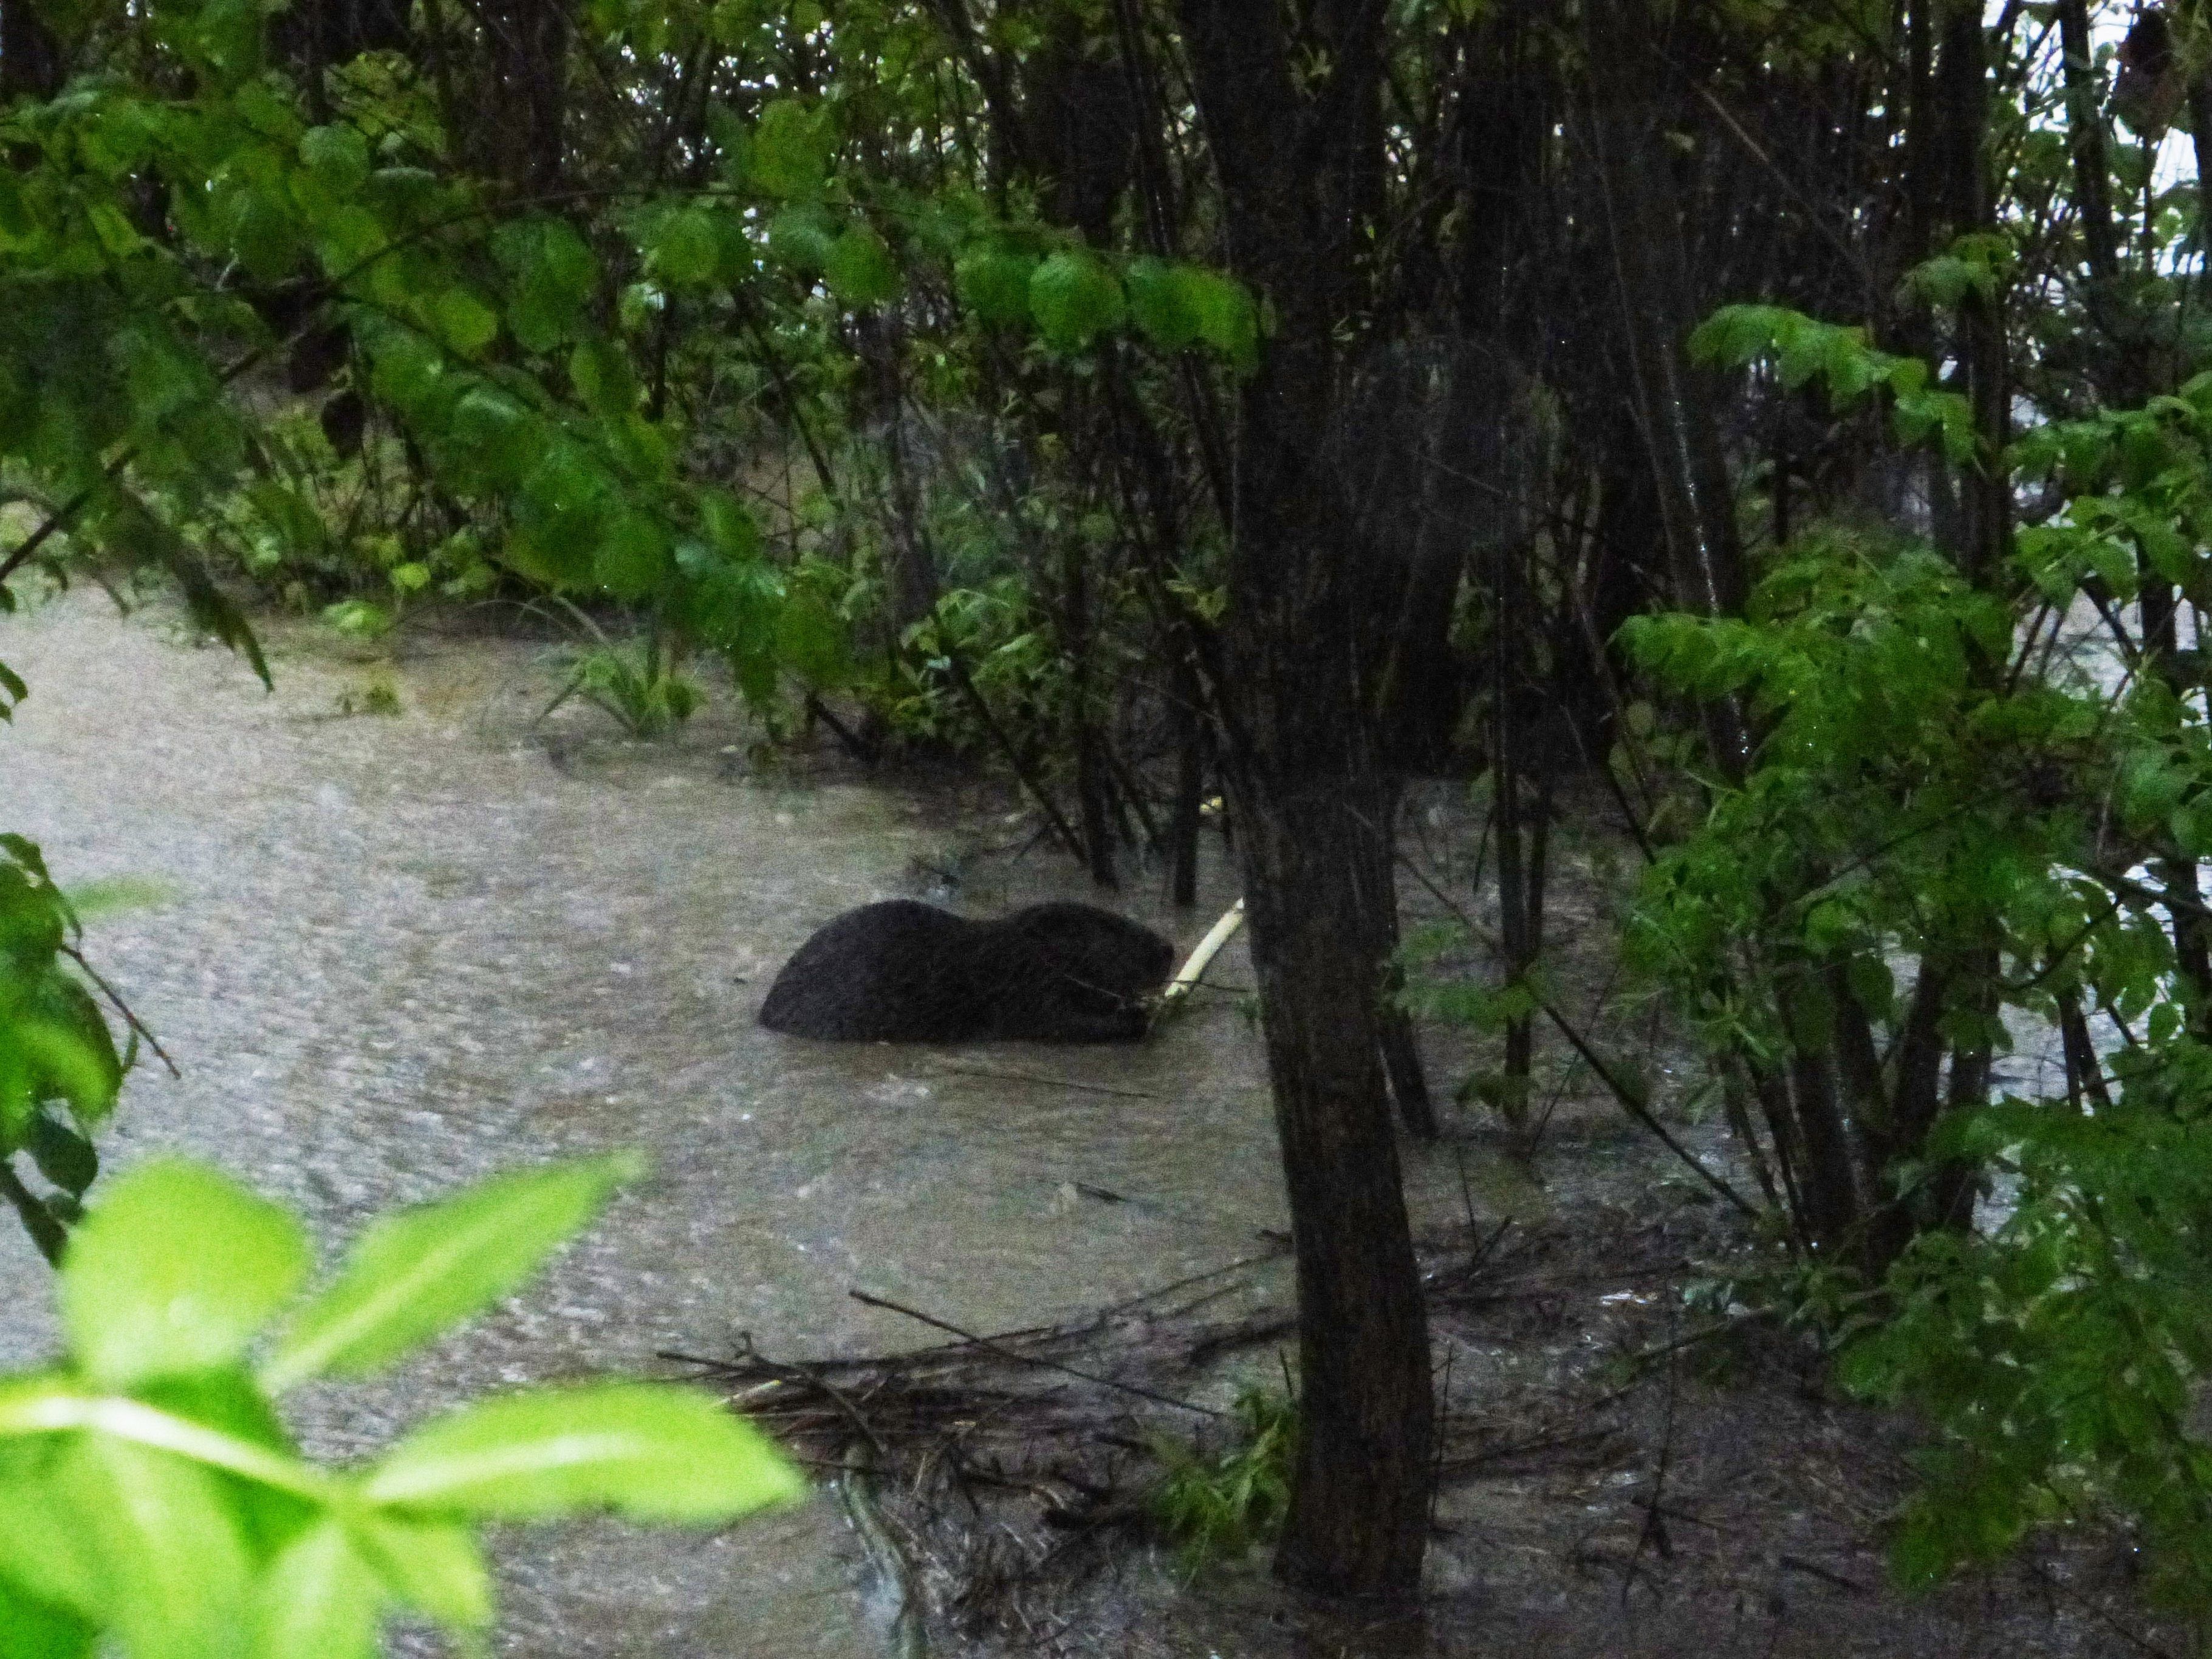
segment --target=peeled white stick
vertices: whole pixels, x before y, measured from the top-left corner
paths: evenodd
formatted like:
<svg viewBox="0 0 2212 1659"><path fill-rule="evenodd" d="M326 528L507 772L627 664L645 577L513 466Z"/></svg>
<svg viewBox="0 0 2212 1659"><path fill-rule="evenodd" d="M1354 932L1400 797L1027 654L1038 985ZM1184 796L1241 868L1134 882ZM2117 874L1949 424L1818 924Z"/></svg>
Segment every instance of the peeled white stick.
<svg viewBox="0 0 2212 1659"><path fill-rule="evenodd" d="M1212 961L1240 927L1244 918L1244 902L1241 897L1214 925L1164 991L1161 1002L1164 1007L1184 1000L1202 978Z"/></svg>

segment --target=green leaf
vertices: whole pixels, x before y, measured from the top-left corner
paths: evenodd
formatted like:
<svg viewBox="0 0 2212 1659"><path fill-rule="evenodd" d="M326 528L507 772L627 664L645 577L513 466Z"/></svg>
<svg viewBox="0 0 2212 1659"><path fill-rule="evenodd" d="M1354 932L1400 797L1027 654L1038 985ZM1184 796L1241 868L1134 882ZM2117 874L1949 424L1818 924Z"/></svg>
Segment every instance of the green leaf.
<svg viewBox="0 0 2212 1659"><path fill-rule="evenodd" d="M49 1111L38 1114L32 1120L27 1148L41 1175L63 1191L80 1200L96 1177L99 1168L99 1157L90 1140Z"/></svg>
<svg viewBox="0 0 2212 1659"><path fill-rule="evenodd" d="M642 599L657 588L671 569L668 540L661 527L645 514L630 513L617 519L594 553L593 579L617 598L630 601Z"/></svg>
<svg viewBox="0 0 2212 1659"><path fill-rule="evenodd" d="M710 489L701 492L698 498L702 527L716 553L732 562L748 562L761 556L761 536L754 517L738 499L726 491Z"/></svg>
<svg viewBox="0 0 2212 1659"><path fill-rule="evenodd" d="M112 258L118 260L128 259L149 244L119 207L110 202L96 201L86 210L86 216L101 247Z"/></svg>
<svg viewBox="0 0 2212 1659"><path fill-rule="evenodd" d="M283 203L273 195L257 189L240 189L233 196L226 219L229 240L241 263L252 276L263 283L274 283L290 276L304 250L299 226Z"/></svg>
<svg viewBox="0 0 2212 1659"><path fill-rule="evenodd" d="M2190 772L2172 762L2163 750L2148 747L2128 755L2122 766L2117 797L2121 813L2131 827L2141 827L2167 815L2179 804L2194 781Z"/></svg>
<svg viewBox="0 0 2212 1659"><path fill-rule="evenodd" d="M661 1383L611 1382L528 1393L473 1405L409 1437L370 1474L363 1491L372 1502L416 1510L483 1516L539 1517L603 1507L641 1521L717 1522L804 1497L806 1485L759 1432L703 1391Z"/></svg>
<svg viewBox="0 0 2212 1659"><path fill-rule="evenodd" d="M802 590L792 592L778 617L777 657L810 687L817 691L841 688L852 683L853 667L847 627L830 605L819 596Z"/></svg>
<svg viewBox="0 0 2212 1659"><path fill-rule="evenodd" d="M92 1654L96 1632L92 1625L64 1611L33 1601L0 1578L0 1659L80 1659Z"/></svg>
<svg viewBox="0 0 2212 1659"><path fill-rule="evenodd" d="M360 1239L338 1280L303 1311L261 1372L263 1385L272 1395L318 1374L356 1376L376 1371L416 1346L501 1300L535 1272L549 1255L595 1216L617 1186L636 1176L642 1165L632 1156L555 1164L496 1178L443 1201L381 1218Z"/></svg>
<svg viewBox="0 0 2212 1659"><path fill-rule="evenodd" d="M27 240L35 228L35 222L27 208L20 182L12 170L0 169L0 240L13 243Z"/></svg>
<svg viewBox="0 0 2212 1659"><path fill-rule="evenodd" d="M195 8L163 8L160 15L176 23L171 37L191 61L212 72L223 83L238 87L238 100L246 104L256 88L238 84L263 67L265 9L259 0L203 0Z"/></svg>
<svg viewBox="0 0 2212 1659"><path fill-rule="evenodd" d="M247 488L246 497L270 528L279 537L289 552L304 556L317 554L327 544L328 531L313 501L306 492L274 477L258 480Z"/></svg>
<svg viewBox="0 0 2212 1659"><path fill-rule="evenodd" d="M1870 952L1863 952L1851 957L1845 968L1846 985L1862 1009L1878 1021L1893 1018L1896 994L1894 976L1885 961L1880 956Z"/></svg>
<svg viewBox="0 0 2212 1659"><path fill-rule="evenodd" d="M269 1565L255 1584L246 1652L251 1659L372 1659L379 1651L379 1608L383 1597L377 1571L363 1557L345 1524L327 1516L293 1539Z"/></svg>
<svg viewBox="0 0 2212 1659"><path fill-rule="evenodd" d="M1773 349L1776 307L1744 304L1723 306L1692 331L1686 343L1686 350L1694 361L1707 366L1738 367L1750 362Z"/></svg>
<svg viewBox="0 0 2212 1659"><path fill-rule="evenodd" d="M693 206L673 212L662 220L648 249L653 271L673 288L702 288L714 283L720 272L721 258L721 235L714 214L705 209Z"/></svg>
<svg viewBox="0 0 2212 1659"><path fill-rule="evenodd" d="M16 1442L0 1447L0 1589L12 1585L42 1605L92 1619L100 1615L101 1601L100 1564L94 1543L64 1505L53 1478L63 1470L61 1458L73 1443L46 1436L35 1442Z"/></svg>
<svg viewBox="0 0 2212 1659"><path fill-rule="evenodd" d="M2199 795L2172 809L2168 823L2179 847L2193 858L2201 859L2212 854L2212 795Z"/></svg>
<svg viewBox="0 0 2212 1659"><path fill-rule="evenodd" d="M1896 1534L1891 1547L1892 1574L1900 1586L1911 1589L1926 1589L1941 1582L1958 1560L1958 1552L1951 1546L1944 1527L1923 1503L1913 1504L1908 1510L1904 1523Z"/></svg>
<svg viewBox="0 0 2212 1659"><path fill-rule="evenodd" d="M1147 256L1131 261L1125 276L1131 316L1146 336L1164 350L1180 351L1200 338L1200 321L1188 292L1188 284L1178 277L1177 269L1158 258Z"/></svg>
<svg viewBox="0 0 2212 1659"><path fill-rule="evenodd" d="M72 1523L82 1528L98 1572L99 1613L121 1638L133 1659L202 1659L228 1651L240 1625L248 1583L248 1557L240 1528L216 1477L191 1462L105 1436L90 1433L58 1459L52 1489Z"/></svg>
<svg viewBox="0 0 2212 1659"><path fill-rule="evenodd" d="M580 342L570 354L569 375L580 399L594 414L605 417L626 413L635 406L639 389L627 355L614 343L595 335Z"/></svg>
<svg viewBox="0 0 2212 1659"><path fill-rule="evenodd" d="M89 1376L116 1388L234 1362L255 1333L300 1284L310 1261L307 1239L297 1219L204 1165L163 1158L138 1166L116 1179L72 1237L61 1270L58 1302L72 1350Z"/></svg>
<svg viewBox="0 0 2212 1659"><path fill-rule="evenodd" d="M1095 256L1084 250L1066 250L1046 258L1031 275L1029 285L1030 306L1044 340L1060 352L1077 352L1085 348L1098 333L1118 327L1126 312L1121 285Z"/></svg>
<svg viewBox="0 0 2212 1659"><path fill-rule="evenodd" d="M380 637L392 627L395 620L389 610L366 599L341 600L326 607L321 614L325 623L354 638L367 640Z"/></svg>
<svg viewBox="0 0 2212 1659"><path fill-rule="evenodd" d="M833 294L849 307L862 308L880 305L896 297L900 290L899 273L883 240L868 225L856 224L848 228L831 247L824 266L824 276Z"/></svg>
<svg viewBox="0 0 2212 1659"><path fill-rule="evenodd" d="M489 347L499 336L499 319L497 313L465 289L451 288L438 295L432 309L438 333L447 345L461 356L475 357Z"/></svg>
<svg viewBox="0 0 2212 1659"><path fill-rule="evenodd" d="M542 452L538 423L529 410L514 397L490 386L480 386L466 392L455 408L452 422L452 440L488 488L501 490L512 488L533 465Z"/></svg>
<svg viewBox="0 0 2212 1659"><path fill-rule="evenodd" d="M782 209L771 218L767 230L769 252L790 269L808 275L823 270L836 256L839 234L836 221L818 203L800 203Z"/></svg>
<svg viewBox="0 0 2212 1659"><path fill-rule="evenodd" d="M779 100L763 107L752 135L750 179L760 190L771 196L789 198L817 194L824 184L835 140L830 112L825 108L811 108L794 100Z"/></svg>
<svg viewBox="0 0 2212 1659"><path fill-rule="evenodd" d="M204 364L166 337L136 328L120 331L107 342L109 356L125 373L125 382L137 420L151 424L173 417L207 397L213 386Z"/></svg>
<svg viewBox="0 0 2212 1659"><path fill-rule="evenodd" d="M995 325L1022 325L1030 320L1030 285L1037 261L1015 252L988 246L970 252L957 261L955 270L955 287L961 300L983 324Z"/></svg>
<svg viewBox="0 0 2212 1659"><path fill-rule="evenodd" d="M453 1630L475 1630L489 1626L495 1612L490 1577L471 1528L465 1523L363 1511L354 1522L356 1546L374 1567L387 1592L393 1599Z"/></svg>
<svg viewBox="0 0 2212 1659"><path fill-rule="evenodd" d="M332 125L313 128L302 136L299 144L300 157L325 191L337 197L350 197L366 182L370 168L368 142L360 131L348 125Z"/></svg>
<svg viewBox="0 0 2212 1659"><path fill-rule="evenodd" d="M532 351L546 351L579 332L600 279L598 262L578 230L562 219L544 219L510 228L501 253L520 276L507 307L508 324L518 342Z"/></svg>
<svg viewBox="0 0 2212 1659"><path fill-rule="evenodd" d="M1249 289L1231 277L1192 267L1176 267L1173 276L1184 303L1197 318L1200 338L1242 371L1250 371L1258 362L1259 311Z"/></svg>

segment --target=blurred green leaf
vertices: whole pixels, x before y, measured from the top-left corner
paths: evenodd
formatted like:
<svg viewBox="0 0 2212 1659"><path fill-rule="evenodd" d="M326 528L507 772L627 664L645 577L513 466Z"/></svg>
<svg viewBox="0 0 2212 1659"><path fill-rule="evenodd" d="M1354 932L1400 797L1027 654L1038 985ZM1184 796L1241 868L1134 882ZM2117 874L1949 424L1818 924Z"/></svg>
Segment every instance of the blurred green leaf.
<svg viewBox="0 0 2212 1659"><path fill-rule="evenodd" d="M201 1165L166 1159L139 1165L112 1181L71 1240L60 1279L60 1305L72 1351L89 1375L115 1387L234 1362L255 1334L296 1288L310 1261L305 1235L292 1216Z"/></svg>
<svg viewBox="0 0 2212 1659"><path fill-rule="evenodd" d="M419 1512L526 1518L600 1506L635 1519L714 1522L804 1497L806 1485L758 1432L704 1392L661 1383L606 1383L531 1393L473 1405L409 1437L369 1474L364 1492L372 1502Z"/></svg>
<svg viewBox="0 0 2212 1659"><path fill-rule="evenodd" d="M371 1659L380 1651L378 1611L384 1598L377 1571L361 1553L349 1528L336 1517L325 1517L308 1527L278 1553L254 1586L246 1649L246 1659Z"/></svg>
<svg viewBox="0 0 2212 1659"><path fill-rule="evenodd" d="M380 1218L362 1237L337 1282L301 1312L261 1372L264 1387L276 1395L315 1375L362 1376L380 1370L413 1347L501 1300L536 1272L548 1256L595 1216L617 1186L637 1176L641 1166L634 1157L611 1157L517 1173L472 1188L454 1198Z"/></svg>
<svg viewBox="0 0 2212 1659"><path fill-rule="evenodd" d="M1097 334L1118 327L1127 312L1121 285L1095 256L1079 249L1057 252L1040 264L1030 277L1029 304L1045 341L1057 349L1071 353L1085 349Z"/></svg>
<svg viewBox="0 0 2212 1659"><path fill-rule="evenodd" d="M789 198L818 192L824 182L834 143L834 130L830 112L824 106L809 106L793 99L777 100L764 106L752 134L750 180L768 195Z"/></svg>
<svg viewBox="0 0 2212 1659"><path fill-rule="evenodd" d="M860 309L884 304L897 295L901 289L899 273L883 240L864 223L848 227L830 248L823 267L825 278L832 292L845 304Z"/></svg>

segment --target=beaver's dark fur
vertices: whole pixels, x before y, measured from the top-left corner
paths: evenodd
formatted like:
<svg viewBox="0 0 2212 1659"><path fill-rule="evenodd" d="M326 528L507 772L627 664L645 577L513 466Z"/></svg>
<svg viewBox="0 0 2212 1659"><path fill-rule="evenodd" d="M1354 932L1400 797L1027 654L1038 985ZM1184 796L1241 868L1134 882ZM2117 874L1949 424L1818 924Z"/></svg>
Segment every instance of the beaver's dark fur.
<svg viewBox="0 0 2212 1659"><path fill-rule="evenodd" d="M1148 1024L1145 999L1159 989L1172 969L1174 951L1167 940L1121 915L1076 902L1042 903L993 921L971 921L915 901L897 900L866 905L830 921L806 941L780 972L759 1014L762 1025L790 1035L834 1040L939 1042L993 1038L1065 1042L1125 1041L1142 1037Z"/></svg>

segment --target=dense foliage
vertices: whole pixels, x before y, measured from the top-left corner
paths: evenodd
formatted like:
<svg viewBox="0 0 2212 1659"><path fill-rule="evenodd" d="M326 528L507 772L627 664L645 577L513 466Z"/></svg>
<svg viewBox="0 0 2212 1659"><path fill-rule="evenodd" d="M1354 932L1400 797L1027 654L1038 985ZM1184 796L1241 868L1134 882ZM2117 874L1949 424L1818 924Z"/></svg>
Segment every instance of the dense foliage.
<svg viewBox="0 0 2212 1659"><path fill-rule="evenodd" d="M204 628L258 659L243 601L305 606L369 639L425 605L513 602L562 619L574 646L547 697L586 699L641 736L681 723L716 666L776 740L820 727L860 759L930 749L1001 767L1102 884L1155 854L1190 896L1202 802L1229 798L1303 1259L1302 1432L1282 1501L1286 1571L1322 1589L1401 1589L1419 1578L1428 1367L1388 1115L1435 1129L1399 1002L1461 1013L1498 1031L1471 1092L1522 1121L1546 1018L1642 1121L1660 1125L1648 1085L1563 1011L1546 975L1546 888L1574 774L1601 781L1648 871L1625 919L1629 959L1694 1035L1747 1169L1705 1178L1769 1221L1843 1337L1850 1383L1924 1408L1941 1437L1899 1561L1923 1578L2084 1504L2132 1510L2180 1596L2212 1601L2203 1442L2183 1406L2203 1381L2204 1046L2212 1018L2212 733L2197 618L2212 523L2204 256L2212 151L2212 15L2193 0L2153 5L1446 0L1375 7L687 0L368 0L272 11L252 0L0 0L0 492L18 503L0 580L159 566ZM52 1255L76 1218L125 1062L36 848L0 842L0 1188ZM1468 984L1401 987L1391 842L1403 780L1436 769L1477 772L1486 823ZM2013 1049L2050 1031L2062 1083L2036 1088Z"/></svg>

